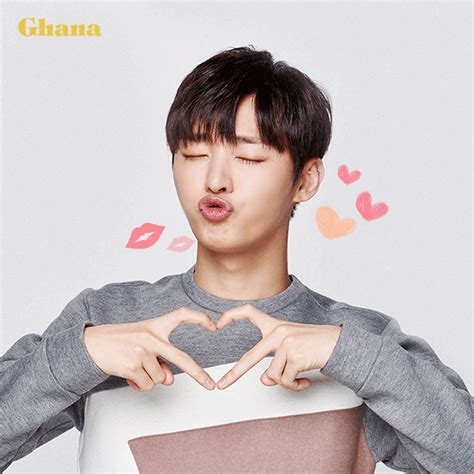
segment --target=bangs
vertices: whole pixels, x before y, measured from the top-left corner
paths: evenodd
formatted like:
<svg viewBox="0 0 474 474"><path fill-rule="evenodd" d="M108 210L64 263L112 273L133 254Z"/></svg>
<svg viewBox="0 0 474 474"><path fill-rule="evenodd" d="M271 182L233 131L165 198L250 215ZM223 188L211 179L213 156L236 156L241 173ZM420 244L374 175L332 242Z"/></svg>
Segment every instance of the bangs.
<svg viewBox="0 0 474 474"><path fill-rule="evenodd" d="M255 108L255 118L259 137L263 146L273 148L282 153L288 149L289 145L286 137L287 133L283 127L284 123L282 119L286 114L282 111L280 102L277 97L273 97L270 90L265 91L259 90L252 92L245 90L236 90L211 100L204 94L196 97L186 106L181 108L172 118L167 126L168 134L167 138L170 149L174 155L181 145L185 146L189 143L196 143L200 142L213 143L219 142L233 146L237 146L239 142L237 138L235 127L237 110L241 101L248 96L253 96Z"/></svg>

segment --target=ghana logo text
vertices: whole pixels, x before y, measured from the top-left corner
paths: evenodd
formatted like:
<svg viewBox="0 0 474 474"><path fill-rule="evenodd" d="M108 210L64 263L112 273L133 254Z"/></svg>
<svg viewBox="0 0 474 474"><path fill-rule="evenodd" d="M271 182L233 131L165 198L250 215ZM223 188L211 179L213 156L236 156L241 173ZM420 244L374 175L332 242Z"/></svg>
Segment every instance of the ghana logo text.
<svg viewBox="0 0 474 474"><path fill-rule="evenodd" d="M100 36L102 35L99 24L87 24L89 25L81 24L53 24L49 23L43 18L37 19L33 17L31 18L22 18L18 24L18 30L22 35L27 37L32 36Z"/></svg>

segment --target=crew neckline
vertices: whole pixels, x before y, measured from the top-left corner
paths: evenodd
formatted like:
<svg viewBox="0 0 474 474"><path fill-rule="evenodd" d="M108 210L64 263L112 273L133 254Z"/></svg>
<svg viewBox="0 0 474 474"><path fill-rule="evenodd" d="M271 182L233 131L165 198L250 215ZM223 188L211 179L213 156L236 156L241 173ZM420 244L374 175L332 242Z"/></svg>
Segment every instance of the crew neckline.
<svg viewBox="0 0 474 474"><path fill-rule="evenodd" d="M198 286L194 279L195 263L187 271L181 274L181 280L184 290L190 299L202 307L211 310L218 312L222 312L230 308L244 305L248 303L259 309L268 313L277 311L291 302L305 291L305 287L301 281L293 274L288 274L291 280L291 284L281 292L273 296L251 300L240 300L228 299L208 293Z"/></svg>

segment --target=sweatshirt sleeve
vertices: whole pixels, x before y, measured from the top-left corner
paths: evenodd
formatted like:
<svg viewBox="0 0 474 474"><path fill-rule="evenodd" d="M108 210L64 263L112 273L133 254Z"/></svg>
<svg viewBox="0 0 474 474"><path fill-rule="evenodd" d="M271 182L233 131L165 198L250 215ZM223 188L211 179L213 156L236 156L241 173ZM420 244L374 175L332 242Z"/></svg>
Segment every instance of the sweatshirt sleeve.
<svg viewBox="0 0 474 474"><path fill-rule="evenodd" d="M89 319L86 295L94 289L86 288L70 301L57 318L53 320L41 336L37 334L27 334L20 338L0 359L0 472L4 471L12 462L25 456L38 447L78 424L82 427L84 394L108 378L108 374L104 373L95 363L88 352L84 343L83 334L85 327L94 325Z"/></svg>
<svg viewBox="0 0 474 474"><path fill-rule="evenodd" d="M381 334L375 334L361 328L351 321L341 324L341 332L333 352L321 372L353 390L364 402L364 426L368 444L377 462L381 462L393 469L412 473L461 473L474 472L474 448L473 397L457 372L443 364L432 348L424 339L403 333L396 319L391 318Z"/></svg>

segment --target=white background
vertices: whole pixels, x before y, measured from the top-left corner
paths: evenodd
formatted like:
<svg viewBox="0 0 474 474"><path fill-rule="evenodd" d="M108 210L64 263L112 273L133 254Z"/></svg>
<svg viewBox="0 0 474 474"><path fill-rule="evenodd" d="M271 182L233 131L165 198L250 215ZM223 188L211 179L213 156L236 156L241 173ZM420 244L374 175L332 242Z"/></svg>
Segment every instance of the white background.
<svg viewBox="0 0 474 474"><path fill-rule="evenodd" d="M2 24L3 87L2 92L2 283L1 354L25 333L41 333L72 297L85 287L99 288L106 283L137 279L155 281L163 276L184 271L195 261L195 245L183 254L166 250L174 236L194 237L177 200L171 173L171 158L164 135L165 118L179 83L196 65L224 48L251 44L302 70L328 90L334 107L333 139L324 160L326 175L320 190L311 201L301 204L290 226L289 270L314 290L350 304L376 309L396 318L404 332L420 336L429 342L444 363L459 372L472 394L471 203L471 7L469 3L379 2L324 3L320 2L192 2L103 2L4 2ZM74 472L78 431L72 429L10 466L7 472ZM49 23L100 23L102 37L22 37L16 27L23 17L45 18ZM343 217L353 217L358 225L352 234L335 240L324 239L314 221L319 206L331 206ZM167 226L160 240L148 250L125 249L131 230L145 221ZM385 201L391 209L383 218L367 222L355 210L355 197L362 191L371 192L374 202ZM336 175L340 164L362 171L361 179L347 186ZM389 471L381 465L377 472Z"/></svg>

